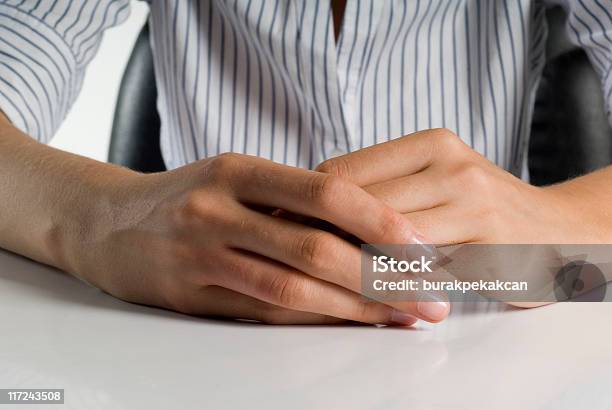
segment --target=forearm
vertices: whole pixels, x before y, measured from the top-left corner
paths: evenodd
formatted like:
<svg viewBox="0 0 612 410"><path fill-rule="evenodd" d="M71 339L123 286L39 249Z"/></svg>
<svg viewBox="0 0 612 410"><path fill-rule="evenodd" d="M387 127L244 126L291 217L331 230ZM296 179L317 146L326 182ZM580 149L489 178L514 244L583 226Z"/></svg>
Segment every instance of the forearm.
<svg viewBox="0 0 612 410"><path fill-rule="evenodd" d="M0 213L0 247L72 273L77 273L78 253L86 251L87 242L97 228L110 223L113 217L113 199L107 194L133 173L126 169L92 160L55 149L36 142L11 125L0 112L0 201L2 205Z"/></svg>
<svg viewBox="0 0 612 410"><path fill-rule="evenodd" d="M588 230L585 240L585 234L577 237L578 243L586 241L594 243L612 243L612 165L602 169L566 182L547 187L544 189L557 194L559 199L568 205L575 223L575 228L577 233L582 230Z"/></svg>

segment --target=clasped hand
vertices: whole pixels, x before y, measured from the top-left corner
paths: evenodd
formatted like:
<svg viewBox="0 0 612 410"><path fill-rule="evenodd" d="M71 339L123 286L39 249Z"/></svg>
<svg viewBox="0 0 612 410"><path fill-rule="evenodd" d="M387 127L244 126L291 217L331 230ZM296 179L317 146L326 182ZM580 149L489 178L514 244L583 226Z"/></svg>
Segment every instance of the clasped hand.
<svg viewBox="0 0 612 410"><path fill-rule="evenodd" d="M436 323L449 314L449 304L423 295L410 301L370 302L360 295L360 249L343 236L280 216L276 209L323 221L367 243L402 243L445 244L474 242L497 243L533 243L590 240L572 228L580 213L565 189L532 187L486 160L448 130L428 130L329 160L312 172L241 154L224 154L168 172L147 175L135 174L119 192L108 193L109 212L83 242L85 252L78 252L74 272L120 299L163 307L190 314L248 319L277 324L294 323L334 323L347 320L375 324L412 325L419 319Z"/></svg>

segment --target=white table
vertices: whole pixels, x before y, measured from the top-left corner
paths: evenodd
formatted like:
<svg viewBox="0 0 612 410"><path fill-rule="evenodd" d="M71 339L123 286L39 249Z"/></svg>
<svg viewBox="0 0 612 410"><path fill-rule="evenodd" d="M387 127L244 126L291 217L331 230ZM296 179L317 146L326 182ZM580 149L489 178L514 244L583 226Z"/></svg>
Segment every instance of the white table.
<svg viewBox="0 0 612 410"><path fill-rule="evenodd" d="M65 404L46 408L87 409L118 409L316 408L489 409L493 408L612 409L612 303L565 303L533 310L512 310L478 303L454 305L453 315L444 323L436 326L422 325L412 330L363 326L314 327L310 326L272 326L195 318L119 301L67 275L0 250L0 388L65 388ZM43 408L35 405L19 405L18 409Z"/></svg>

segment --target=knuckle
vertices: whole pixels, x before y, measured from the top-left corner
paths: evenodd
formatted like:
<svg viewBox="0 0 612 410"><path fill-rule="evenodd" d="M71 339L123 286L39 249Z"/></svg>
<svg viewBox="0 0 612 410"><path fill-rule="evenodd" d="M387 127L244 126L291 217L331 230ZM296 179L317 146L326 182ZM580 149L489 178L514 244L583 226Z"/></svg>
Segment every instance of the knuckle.
<svg viewBox="0 0 612 410"><path fill-rule="evenodd" d="M433 130L435 138L436 144L436 148L440 151L454 150L463 148L465 144L464 144L459 136L452 131L448 129L444 128L441 128Z"/></svg>
<svg viewBox="0 0 612 410"><path fill-rule="evenodd" d="M219 204L219 197L215 200L202 191L195 190L189 192L185 195L176 212L176 219L178 226L192 228L195 226L222 226L231 223L230 212L224 212L222 208Z"/></svg>
<svg viewBox="0 0 612 410"><path fill-rule="evenodd" d="M329 235L321 231L317 231L308 234L299 241L298 248L298 255L310 269L314 269L318 272L324 270L327 265L327 256L334 247L335 243Z"/></svg>
<svg viewBox="0 0 612 410"><path fill-rule="evenodd" d="M490 179L488 173L481 167L474 163L467 163L462 166L459 170L458 175L460 181L462 185L466 187L473 188L475 187L487 189L489 186Z"/></svg>
<svg viewBox="0 0 612 410"><path fill-rule="evenodd" d="M349 161L343 157L337 157L335 158L329 159L320 164L315 170L320 172L337 176L341 177L350 178L351 172Z"/></svg>
<svg viewBox="0 0 612 410"><path fill-rule="evenodd" d="M285 307L299 308L303 305L306 298L305 282L287 275L278 275L269 282L268 294L271 298L274 304Z"/></svg>
<svg viewBox="0 0 612 410"><path fill-rule="evenodd" d="M406 225L402 216L398 214L392 209L388 207L383 207L381 213L378 225L377 223L378 234L380 238L384 239L385 242L400 243L404 242L407 239L403 236L403 232L400 228Z"/></svg>
<svg viewBox="0 0 612 410"><path fill-rule="evenodd" d="M225 180L239 170L242 163L241 155L234 153L222 153L213 158L212 157L205 167L207 177L212 180Z"/></svg>
<svg viewBox="0 0 612 410"><path fill-rule="evenodd" d="M185 195L181 204L178 209L178 216L180 221L189 224L193 223L195 221L199 221L202 215L205 214L207 201L203 197L202 193L198 191L190 191Z"/></svg>
<svg viewBox="0 0 612 410"><path fill-rule="evenodd" d="M431 131L436 132L435 136L436 135L440 142L447 144L452 144L456 142L459 138L454 132L446 128L438 128Z"/></svg>
<svg viewBox="0 0 612 410"><path fill-rule="evenodd" d="M339 177L331 175L324 175L322 176L318 175L311 180L307 195L309 200L313 203L319 206L323 210L332 208L335 201L337 201L338 197L343 194L345 187L344 182Z"/></svg>

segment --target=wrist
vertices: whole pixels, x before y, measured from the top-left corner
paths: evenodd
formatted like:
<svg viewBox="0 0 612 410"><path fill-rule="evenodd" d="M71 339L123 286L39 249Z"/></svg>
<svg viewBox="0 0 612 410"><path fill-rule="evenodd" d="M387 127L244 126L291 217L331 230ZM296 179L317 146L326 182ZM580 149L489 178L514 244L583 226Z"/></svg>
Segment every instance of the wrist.
<svg viewBox="0 0 612 410"><path fill-rule="evenodd" d="M612 243L612 216L602 205L605 200L581 181L581 178L542 188L548 197L553 211L557 211L560 218L560 225L565 231L565 243Z"/></svg>
<svg viewBox="0 0 612 410"><path fill-rule="evenodd" d="M61 208L51 213L52 217L45 234L45 248L54 266L89 281L88 273L93 271L93 266L99 253L98 249L107 233L112 230L126 205L131 189L142 175L128 169L109 164L90 161L79 165L74 183L64 189L64 199L56 205Z"/></svg>

